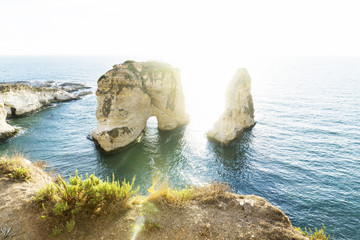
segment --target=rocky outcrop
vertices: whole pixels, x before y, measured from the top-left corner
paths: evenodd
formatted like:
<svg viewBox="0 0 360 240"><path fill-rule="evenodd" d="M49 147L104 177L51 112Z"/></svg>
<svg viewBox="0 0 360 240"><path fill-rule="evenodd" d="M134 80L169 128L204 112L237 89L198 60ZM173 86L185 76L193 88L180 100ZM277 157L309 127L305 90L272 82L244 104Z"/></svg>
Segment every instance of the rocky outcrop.
<svg viewBox="0 0 360 240"><path fill-rule="evenodd" d="M54 81L40 82L32 82L22 81L24 82L8 83L0 83L0 140L4 140L14 135L18 131L6 122L6 117L20 117L38 110L55 102L63 102L78 99L81 97L93 93L90 91L82 91L75 93L71 93L67 91L73 92L89 88L82 84L66 83L58 86Z"/></svg>
<svg viewBox="0 0 360 240"><path fill-rule="evenodd" d="M246 69L242 68L237 71L229 84L227 88L226 97L226 103L225 112L220 116L219 120L215 123L213 128L207 134L208 137L222 143L227 144L241 134L242 134L245 129L250 128L255 124L254 115L254 111L253 102L251 94L251 78Z"/></svg>
<svg viewBox="0 0 360 240"><path fill-rule="evenodd" d="M0 102L3 102L5 108L8 116L19 117L30 113L38 110L43 107L55 102L61 102L79 99L82 93L74 94L76 93L70 93L55 86L49 85L51 86L47 86L47 81L38 87L34 87L29 84L24 83L8 84L0 84Z"/></svg>
<svg viewBox="0 0 360 240"><path fill-rule="evenodd" d="M0 103L0 141L4 140L16 134L17 130L6 122L7 112L4 107L3 103Z"/></svg>
<svg viewBox="0 0 360 240"><path fill-rule="evenodd" d="M164 63L154 62L139 62L127 61L116 66L98 79L98 88L96 93L98 105L96 113L98 124L92 134L93 138L99 143L100 147L106 151L111 151L125 146L137 139L146 126L147 120L152 116L156 116L159 130L171 130L181 125L188 123L189 119L185 112L184 99L179 71Z"/></svg>

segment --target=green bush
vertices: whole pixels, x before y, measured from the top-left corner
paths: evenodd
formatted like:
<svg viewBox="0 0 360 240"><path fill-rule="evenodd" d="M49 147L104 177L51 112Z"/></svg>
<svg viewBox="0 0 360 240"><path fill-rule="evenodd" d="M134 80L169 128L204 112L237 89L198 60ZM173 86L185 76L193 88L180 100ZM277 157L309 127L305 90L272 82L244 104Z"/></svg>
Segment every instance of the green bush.
<svg viewBox="0 0 360 240"><path fill-rule="evenodd" d="M129 198L139 190L139 188L134 189L135 176L131 183L124 180L120 185L120 182L115 180L114 174L111 183L108 178L107 181L102 181L93 174L89 176L87 174L84 180L82 176L79 176L77 170L74 177L70 175L69 182L64 181L59 175L58 179L58 183L47 184L43 189L39 190L34 200L38 203L42 205L43 213L41 217L44 219L54 219L61 220L63 226L65 227L65 221L66 223L66 228L70 233L76 224L74 220L79 213L93 214L99 212L105 207L111 204L118 204L122 207L127 207Z"/></svg>
<svg viewBox="0 0 360 240"><path fill-rule="evenodd" d="M30 178L29 169L25 167L15 166L12 171L13 172L9 173L9 177L14 179L27 181Z"/></svg>
<svg viewBox="0 0 360 240"><path fill-rule="evenodd" d="M10 178L23 181L27 181L30 177L30 171L28 167L25 163L24 161L24 157L22 155L18 154L18 155L9 156L5 155L1 156L0 159L0 171L6 173L7 173Z"/></svg>
<svg viewBox="0 0 360 240"><path fill-rule="evenodd" d="M324 224L320 230L319 231L316 227L314 233L309 227L309 229L305 227L305 228L304 232L300 227L294 228L299 231L303 234L303 236L307 237L311 240L329 240L330 236L331 235L327 235L326 232L326 230Z"/></svg>

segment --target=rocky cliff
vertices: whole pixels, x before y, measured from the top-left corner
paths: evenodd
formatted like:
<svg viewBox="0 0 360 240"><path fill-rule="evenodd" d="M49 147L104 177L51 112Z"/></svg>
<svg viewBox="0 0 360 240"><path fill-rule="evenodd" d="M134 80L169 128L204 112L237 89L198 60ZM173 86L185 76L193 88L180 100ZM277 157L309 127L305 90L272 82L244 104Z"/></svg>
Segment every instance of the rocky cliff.
<svg viewBox="0 0 360 240"><path fill-rule="evenodd" d="M54 102L60 102L73 100L78 98L77 94L73 94L58 88L33 87L29 85L25 84L0 84L0 102L3 102L9 116L22 116L35 111Z"/></svg>
<svg viewBox="0 0 360 240"><path fill-rule="evenodd" d="M0 141L3 140L4 140L12 136L16 133L16 129L10 125L6 122L7 112L4 107L3 103L0 103Z"/></svg>
<svg viewBox="0 0 360 240"><path fill-rule="evenodd" d="M71 93L67 91L76 91L87 88L86 86L79 84L68 83L57 86L57 84L53 82L45 82L41 83L33 82L34 83L26 82L22 82L20 83L12 83L0 84L0 140L3 140L14 135L15 131L13 127L6 123L6 117L20 117L38 110L55 102L62 102L78 99L81 97L92 92Z"/></svg>
<svg viewBox="0 0 360 240"><path fill-rule="evenodd" d="M233 78L230 82L227 88L226 95L226 103L225 112L220 116L219 120L215 123L213 128L207 134L208 138L214 139L222 143L227 144L242 133L246 129L251 127L255 124L254 115L254 110L252 97L251 92L251 78L246 69L240 68L235 74Z"/></svg>
<svg viewBox="0 0 360 240"><path fill-rule="evenodd" d="M96 113L98 124L92 134L93 138L99 143L100 147L106 151L111 151L125 146L137 139L146 126L147 120L152 116L156 116L159 130L171 130L188 122L189 118L185 112L184 99L179 71L167 64L158 62L139 62L127 61L116 66L98 79L98 88L96 93L98 105Z"/></svg>

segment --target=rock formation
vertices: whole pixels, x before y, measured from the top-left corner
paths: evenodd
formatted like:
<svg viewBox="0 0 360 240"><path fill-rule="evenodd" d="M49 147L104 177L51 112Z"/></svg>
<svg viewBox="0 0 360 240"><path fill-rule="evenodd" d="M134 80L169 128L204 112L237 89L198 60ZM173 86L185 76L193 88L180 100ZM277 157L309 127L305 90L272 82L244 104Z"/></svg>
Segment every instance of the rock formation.
<svg viewBox="0 0 360 240"><path fill-rule="evenodd" d="M3 102L5 108L8 116L22 116L40 109L41 108L55 102L61 102L79 99L82 93L77 94L73 93L70 93L55 86L48 87L44 85L46 82L40 87L33 87L29 84L20 83L12 84L0 84L0 102Z"/></svg>
<svg viewBox="0 0 360 240"><path fill-rule="evenodd" d="M20 117L38 110L52 103L68 101L78 99L82 96L93 93L89 91L77 93L69 93L68 90L72 92L87 88L89 88L81 84L66 83L62 84L58 87L56 83L52 81L44 82L25 82L7 83L0 84L0 140L4 140L12 136L17 132L13 127L6 123L6 117ZM63 90L66 88L68 91Z"/></svg>
<svg viewBox="0 0 360 240"><path fill-rule="evenodd" d="M0 141L4 140L12 136L17 132L15 128L10 125L6 122L7 112L4 107L3 103L0 103Z"/></svg>
<svg viewBox="0 0 360 240"><path fill-rule="evenodd" d="M152 116L156 116L159 130L171 130L181 125L188 123L189 119L185 112L184 99L179 71L164 63L154 62L139 62L127 61L122 64L116 65L98 80L98 88L96 93L98 105L96 113L98 124L92 134L93 138L99 143L100 147L106 151L111 151L125 146L137 139L146 126L147 120Z"/></svg>
<svg viewBox="0 0 360 240"><path fill-rule="evenodd" d="M242 133L244 129L251 128L255 124L254 115L254 111L253 102L251 94L251 78L246 69L238 69L233 78L229 84L227 88L226 95L226 103L225 112L220 116L219 120L215 123L213 128L207 134L208 138L214 139L222 143L227 144Z"/></svg>

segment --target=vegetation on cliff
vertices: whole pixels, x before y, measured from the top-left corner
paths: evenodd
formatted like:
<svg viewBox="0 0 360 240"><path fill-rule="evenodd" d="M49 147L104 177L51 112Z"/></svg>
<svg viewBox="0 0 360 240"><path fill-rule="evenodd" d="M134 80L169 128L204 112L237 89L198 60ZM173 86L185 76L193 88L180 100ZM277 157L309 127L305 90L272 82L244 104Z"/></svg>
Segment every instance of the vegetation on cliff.
<svg viewBox="0 0 360 240"><path fill-rule="evenodd" d="M7 156L9 155L4 155L0 157L0 171L6 174L12 179L23 181L27 181L30 177L30 174L28 166L24 165L24 157L19 154L15 154L17 155Z"/></svg>
<svg viewBox="0 0 360 240"><path fill-rule="evenodd" d="M200 187L191 186L180 189L172 189L168 182L154 177L152 186L148 190L149 196L141 196L137 194L138 188L134 187L134 178L130 183L125 180L121 183L115 179L103 181L93 175L82 177L76 173L67 181L63 180L60 176L53 180L42 170L19 155L15 157L11 156L2 156L0 163L0 187L5 190L0 193L0 227L13 239L47 239L51 236L56 239L163 239L167 238L182 239L329 239L320 237L327 233L322 229L313 233L306 229L302 232L293 228L290 221L282 211L269 203L265 199L255 196L246 196L232 193L228 185L216 182ZM13 164L28 168L28 181L12 181L7 169L14 170ZM7 226L1 225L6 222Z"/></svg>

